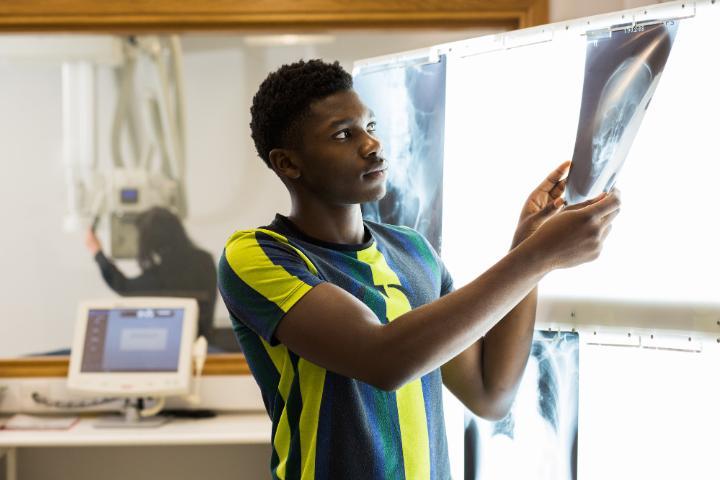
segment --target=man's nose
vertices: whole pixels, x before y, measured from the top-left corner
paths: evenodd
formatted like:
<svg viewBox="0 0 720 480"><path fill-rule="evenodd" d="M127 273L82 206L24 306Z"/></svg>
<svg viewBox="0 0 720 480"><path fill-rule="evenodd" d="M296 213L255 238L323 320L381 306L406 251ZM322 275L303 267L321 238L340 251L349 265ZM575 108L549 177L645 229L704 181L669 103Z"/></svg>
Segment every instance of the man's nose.
<svg viewBox="0 0 720 480"><path fill-rule="evenodd" d="M377 156L381 156L382 150L382 144L379 139L366 131L364 141L362 145L362 157Z"/></svg>

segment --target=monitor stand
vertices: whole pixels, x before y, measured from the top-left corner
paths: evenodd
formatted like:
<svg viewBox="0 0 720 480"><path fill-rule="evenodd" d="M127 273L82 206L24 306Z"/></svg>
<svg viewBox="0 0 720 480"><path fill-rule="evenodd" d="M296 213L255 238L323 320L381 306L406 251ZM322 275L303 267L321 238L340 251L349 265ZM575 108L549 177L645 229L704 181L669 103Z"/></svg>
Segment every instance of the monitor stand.
<svg viewBox="0 0 720 480"><path fill-rule="evenodd" d="M171 418L167 417L154 415L149 417L142 417L140 414L143 408L143 398L137 399L126 399L122 412L117 414L98 418L93 424L93 428L155 428L163 425L169 422Z"/></svg>

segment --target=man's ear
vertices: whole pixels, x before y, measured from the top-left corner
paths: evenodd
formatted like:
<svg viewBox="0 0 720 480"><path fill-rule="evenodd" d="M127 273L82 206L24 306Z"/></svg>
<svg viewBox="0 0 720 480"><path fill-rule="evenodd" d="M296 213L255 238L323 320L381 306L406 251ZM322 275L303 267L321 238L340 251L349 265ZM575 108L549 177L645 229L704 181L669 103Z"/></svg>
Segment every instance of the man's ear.
<svg viewBox="0 0 720 480"><path fill-rule="evenodd" d="M279 149L272 149L269 154L269 160L273 170L282 178L286 178L290 180L297 180L301 175L300 167L298 164L297 159L289 150L277 148Z"/></svg>

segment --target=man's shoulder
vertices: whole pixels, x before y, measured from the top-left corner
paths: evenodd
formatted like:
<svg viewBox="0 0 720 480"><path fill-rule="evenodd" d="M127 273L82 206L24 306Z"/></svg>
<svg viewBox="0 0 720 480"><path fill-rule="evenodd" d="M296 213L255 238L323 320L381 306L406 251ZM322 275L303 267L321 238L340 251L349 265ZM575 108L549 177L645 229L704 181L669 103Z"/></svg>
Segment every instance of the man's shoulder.
<svg viewBox="0 0 720 480"><path fill-rule="evenodd" d="M289 268L298 264L304 264L310 272L317 275L317 269L308 256L309 255L287 236L269 227L260 227L234 232L228 239L222 252L219 264L220 269L228 267L235 271L255 269L260 266L266 266L270 263L276 266Z"/></svg>
<svg viewBox="0 0 720 480"><path fill-rule="evenodd" d="M267 227L260 227L235 231L227 240L224 247L226 252L231 251L243 250L267 243L273 243L290 244L287 237Z"/></svg>

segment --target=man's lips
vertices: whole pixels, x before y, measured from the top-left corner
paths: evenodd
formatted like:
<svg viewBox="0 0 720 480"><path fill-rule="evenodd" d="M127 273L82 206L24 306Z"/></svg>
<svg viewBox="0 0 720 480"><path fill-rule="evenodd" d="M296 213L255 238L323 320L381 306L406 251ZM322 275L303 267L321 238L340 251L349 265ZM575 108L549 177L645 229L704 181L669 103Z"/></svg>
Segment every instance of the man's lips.
<svg viewBox="0 0 720 480"><path fill-rule="evenodd" d="M364 174L362 178L367 181L378 181L382 179L386 178L386 173L387 167L380 168L374 169Z"/></svg>
<svg viewBox="0 0 720 480"><path fill-rule="evenodd" d="M388 168L387 164L383 161L383 162L378 164L369 170L364 173L364 175L368 175L375 174L381 172L385 172Z"/></svg>

